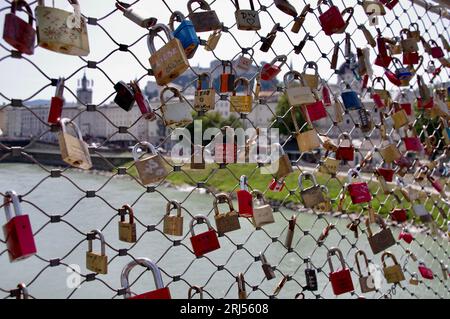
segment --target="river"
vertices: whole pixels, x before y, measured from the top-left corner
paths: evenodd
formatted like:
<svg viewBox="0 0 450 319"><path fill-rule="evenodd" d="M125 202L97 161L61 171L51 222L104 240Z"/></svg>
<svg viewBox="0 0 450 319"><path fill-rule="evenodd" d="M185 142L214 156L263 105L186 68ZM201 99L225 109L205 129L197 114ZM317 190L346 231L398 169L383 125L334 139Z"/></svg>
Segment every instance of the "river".
<svg viewBox="0 0 450 319"><path fill-rule="evenodd" d="M337 246L341 248L348 263L353 267L355 250L351 245L356 242L356 248L365 250L374 263L380 265L380 254L373 257L365 235L361 233L358 241L345 227L347 220L330 218L330 222L337 223L337 231L332 230L324 245L319 248L312 236L318 237L325 225L325 219L317 219L315 215L301 213L298 217L298 227L294 239L295 252L288 253L280 242L272 243L271 237L278 237L282 243L286 235L286 220L296 213L285 208L280 209L282 213L275 213L276 224L265 226L264 230L256 231L248 220L241 220L241 230L229 233L228 237L235 243L243 243L244 249L239 250L226 238L220 238L221 249L208 254L208 258L195 259L186 247L190 248L188 225L190 219L186 211L192 214L209 214L209 218L213 223L212 196L196 192L182 191L172 188L158 187L158 192L148 193L130 178L119 177L109 180L110 176L103 174L92 174L68 170L61 178L51 178L48 173L36 165L18 164L0 164L0 192L12 189L24 196L23 209L31 218L39 258L35 256L19 262L10 263L4 248L4 243L0 243L0 288L4 290L13 289L20 281L29 284L30 294L37 298L111 298L117 294L108 287L120 288L120 273L124 265L131 260L130 256L118 256L115 250L132 247L128 253L135 257L146 257L156 261L164 271L163 276L164 283L169 284L173 298L185 298L190 284L206 287L205 298L237 298L237 288L233 276L240 272L246 272L245 279L250 285L260 287L255 292L247 285L248 298L268 298L263 292L271 294L284 273L293 275L293 280L288 282L279 294L278 298L292 298L300 291L299 284L305 285L303 259L310 255L315 266L323 269L318 275L320 296L334 299L328 279L323 275L329 272L326 256L327 248ZM97 275L97 280L83 283L77 288L70 287L74 277L65 266L52 267L45 261L61 257L64 264L77 264L83 274L89 273L84 266L87 242L84 234L95 228L102 228L107 242L106 252L110 261L108 275ZM409 245L403 242L389 249L403 262L406 249L412 249L420 259L424 259L441 279L440 264L425 252L427 248L439 259L444 259L448 262L449 242L440 239L436 242L417 234L416 241ZM167 202L165 198L177 200L183 203L184 225L184 235L180 246L173 246L171 239L162 234L162 222ZM137 227L139 242L133 246L118 240L117 229L118 218L116 209L126 203L135 204L134 211L139 223ZM437 280L426 281L426 285L413 286L409 284L410 275L406 274L407 280L403 282L404 291L398 287L396 297L410 298L409 291L420 297L436 298L434 291L445 298L449 298L448 282L444 285ZM270 281L264 280L261 264L253 259L263 250L269 262L277 265L276 278ZM141 292L154 289L153 278L146 272L133 286L133 291ZM62 222L52 224L46 215L64 215ZM97 190L95 198L86 198L83 190ZM358 277L354 271L353 278L356 292L360 292ZM133 271L130 280L134 281L142 272L142 268ZM157 225L157 230L145 233L145 225ZM166 275L181 276L181 280L174 282ZM406 266L411 271L417 271L417 263ZM380 297L380 292L365 295L369 298ZM388 286L382 281L381 291L386 291ZM306 298L315 298L311 293L305 292ZM0 298L9 295L0 290ZM225 265L225 270L218 271L219 265ZM339 266L337 260L333 259L335 269ZM95 242L94 248L99 251L99 243ZM306 236L301 230L310 230ZM339 233L348 235L344 240ZM398 236L398 231L394 229L394 236ZM199 226L201 232L206 226ZM0 217L2 225L5 217Z"/></svg>

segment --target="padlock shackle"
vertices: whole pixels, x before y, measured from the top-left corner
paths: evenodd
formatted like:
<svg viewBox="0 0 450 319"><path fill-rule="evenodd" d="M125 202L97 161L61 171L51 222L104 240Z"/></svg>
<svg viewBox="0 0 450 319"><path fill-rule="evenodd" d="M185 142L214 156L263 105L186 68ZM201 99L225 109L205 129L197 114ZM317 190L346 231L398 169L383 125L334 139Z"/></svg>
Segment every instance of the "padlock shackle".
<svg viewBox="0 0 450 319"><path fill-rule="evenodd" d="M321 5L324 4L328 5L329 7L333 7L334 5L331 0L318 0L317 4L317 8L320 14L323 14L323 12L321 8Z"/></svg>
<svg viewBox="0 0 450 319"><path fill-rule="evenodd" d="M99 235L97 236L100 238L98 238L101 242L101 256L106 256L106 242L103 234L100 230L96 229L92 230L91 230L89 234ZM93 246L92 239L88 239L88 252L92 252L93 250Z"/></svg>
<svg viewBox="0 0 450 319"><path fill-rule="evenodd" d="M273 66L278 62L280 62L280 63L279 67L281 68L285 63L286 65L287 60L287 56L285 55L279 55L275 57L269 64Z"/></svg>
<svg viewBox="0 0 450 319"><path fill-rule="evenodd" d="M125 211L128 214L129 218L129 224L133 224L134 222L134 211L132 207L130 205L126 204L122 206L121 210ZM120 214L120 220L121 222L125 222L125 216L124 214Z"/></svg>
<svg viewBox="0 0 450 319"><path fill-rule="evenodd" d="M260 252L259 256L260 258L261 263L264 265L269 265L269 264L265 255L263 252Z"/></svg>
<svg viewBox="0 0 450 319"><path fill-rule="evenodd" d="M318 76L318 66L316 62L311 61L307 61L304 65L303 71L305 74L308 69L313 69L315 71L314 75Z"/></svg>
<svg viewBox="0 0 450 319"><path fill-rule="evenodd" d="M129 282L129 275L132 269L138 265L145 267L151 271L153 275L154 280L156 287L156 289L160 289L164 288L164 284L162 279L162 275L160 270L156 263L149 259L144 257L140 257L130 262L122 269L121 276L121 285L126 291L123 298L127 299L131 297L131 294Z"/></svg>
<svg viewBox="0 0 450 319"><path fill-rule="evenodd" d="M132 150L132 155L134 159L134 161L138 161L140 157L138 153L138 150L142 150L143 149L150 152L153 155L157 155L158 153L155 147L150 143L146 141L141 141L134 146Z"/></svg>
<svg viewBox="0 0 450 319"><path fill-rule="evenodd" d="M343 255L340 249L339 248L331 247L327 254L327 260L332 274L334 272L334 268L332 262L331 263L331 258L333 255L337 255L341 263L342 269L343 271L345 268L345 263Z"/></svg>
<svg viewBox="0 0 450 319"><path fill-rule="evenodd" d="M169 21L169 27L172 32L176 31L175 30L174 26L174 22L176 21L180 23L184 20L186 19L182 12L178 11L174 11L171 15Z"/></svg>
<svg viewBox="0 0 450 319"><path fill-rule="evenodd" d="M213 207L215 212L215 216L219 216L220 214L219 209L218 207L219 203L228 203L228 205L231 213L234 209L232 201L230 197L225 193L221 193L216 195L214 200L213 203Z"/></svg>
<svg viewBox="0 0 450 319"><path fill-rule="evenodd" d="M169 43L169 41L174 39L174 37L169 27L163 24L155 24L154 26L149 29L149 33L147 37L147 43L149 51L152 55L157 51L155 47L154 41L155 37L160 31L164 31Z"/></svg>
<svg viewBox="0 0 450 319"><path fill-rule="evenodd" d="M299 80L301 86L305 86L302 74L300 72L296 71L290 71L286 72L283 78L283 81L285 85L285 89L289 88L289 84L295 81L295 80Z"/></svg>
<svg viewBox="0 0 450 319"><path fill-rule="evenodd" d="M18 291L19 289L19 293L16 298L17 299L22 299L22 295L23 297L23 299L29 299L29 293L27 287L24 283L21 283L17 285Z"/></svg>
<svg viewBox="0 0 450 319"><path fill-rule="evenodd" d="M165 105L168 101L169 100L175 97L178 97L180 102L184 101L183 100L183 97L179 90L173 87L166 87L161 91L160 95L160 99L161 105ZM164 94L167 92L172 92L173 94L173 96L167 100L164 98Z"/></svg>
<svg viewBox="0 0 450 319"><path fill-rule="evenodd" d="M189 0L187 4L188 12L189 10L189 15L190 15L195 12L194 11L192 7L194 3L198 3L200 6L199 8L203 10L207 11L211 10L211 8L209 4L204 0Z"/></svg>
<svg viewBox="0 0 450 319"><path fill-rule="evenodd" d="M7 222L13 218L14 216L18 216L23 215L23 212L21 207L20 200L17 194L14 190L8 190L10 191L6 191L4 198L4 208ZM11 212L11 202L12 202L14 209L14 213Z"/></svg>
<svg viewBox="0 0 450 319"><path fill-rule="evenodd" d="M233 93L232 91L233 96L236 96L237 94L237 88L241 85L246 88L246 95L249 96L251 95L250 82L247 78L243 77L240 77L235 80L234 84Z"/></svg>
<svg viewBox="0 0 450 319"><path fill-rule="evenodd" d="M67 134L67 126L70 125L74 130L76 134L78 139L81 141L83 140L82 133L80 129L77 124L70 119L68 118L61 118L59 122L60 124L61 129L63 133Z"/></svg>
<svg viewBox="0 0 450 319"><path fill-rule="evenodd" d="M312 181L314 185L312 186L318 186L316 178L313 173L309 172L304 172L300 174L299 173L298 181L298 185L301 192L304 188L303 187L303 179Z"/></svg>
<svg viewBox="0 0 450 319"><path fill-rule="evenodd" d="M55 97L58 97L62 99L63 97L64 88L65 84L65 79L64 77L60 77L57 82L56 86Z"/></svg>
<svg viewBox="0 0 450 319"><path fill-rule="evenodd" d="M207 217L203 215L199 214L197 215L195 215L191 220L189 226L191 235L194 236L195 236L194 227L194 222L202 221L206 223L209 231L213 230L213 229Z"/></svg>
<svg viewBox="0 0 450 319"><path fill-rule="evenodd" d="M353 146L353 143L351 135L347 132L345 132L341 133L338 137L338 145L340 146L344 139L349 140L350 144L350 146Z"/></svg>
<svg viewBox="0 0 450 319"><path fill-rule="evenodd" d="M240 7L239 0L236 0L232 1L234 4L236 8L236 10L240 10ZM250 5L250 9L253 11L255 11L254 1L253 0L249 0Z"/></svg>
<svg viewBox="0 0 450 319"><path fill-rule="evenodd" d="M202 90L202 85L203 79L207 79L208 81L208 89L212 89L213 88L212 81L212 77L210 72L204 72L200 74L199 74L197 82L197 90Z"/></svg>
<svg viewBox="0 0 450 319"><path fill-rule="evenodd" d="M260 200L264 203L262 204L267 204L264 194L259 190L255 189L253 190L252 190L251 194L253 198L253 202L256 198L256 200Z"/></svg>
<svg viewBox="0 0 450 319"><path fill-rule="evenodd" d="M386 82L384 78L380 77L377 77L372 80L372 89L374 89L376 83L382 83L383 89L384 90L386 90Z"/></svg>
<svg viewBox="0 0 450 319"><path fill-rule="evenodd" d="M240 178L240 189L243 190L248 191L248 177L246 175L242 175Z"/></svg>
<svg viewBox="0 0 450 319"><path fill-rule="evenodd" d="M28 24L31 26L33 26L33 12L31 9L31 8L27 2L23 0L13 0L11 4L11 13L15 15L16 15L16 11L19 10L24 11L23 8L25 8L25 10L28 16Z"/></svg>
<svg viewBox="0 0 450 319"><path fill-rule="evenodd" d="M180 203L176 200L172 200L168 202L166 206L166 215L169 216L172 210L175 209L177 210L177 217L181 217L182 213L182 208Z"/></svg>
<svg viewBox="0 0 450 319"><path fill-rule="evenodd" d="M355 254L355 260L358 272L360 277L363 277L363 275L360 264L358 256L360 256L360 254L363 258L366 266L367 271L368 269L368 273L370 276L369 266L369 262L366 253L362 250L358 250Z"/></svg>
<svg viewBox="0 0 450 319"><path fill-rule="evenodd" d="M384 268L386 268L386 257L390 257L394 262L395 265L398 265L398 262L396 258L391 252L387 251L383 253L381 257L381 260Z"/></svg>
<svg viewBox="0 0 450 319"><path fill-rule="evenodd" d="M353 168L350 168L348 172L348 183L351 184L352 178L360 178L360 173L357 169Z"/></svg>
<svg viewBox="0 0 450 319"><path fill-rule="evenodd" d="M245 293L246 291L244 275L241 271L241 273L239 273L237 277L238 289L239 293Z"/></svg>
<svg viewBox="0 0 450 319"><path fill-rule="evenodd" d="M376 223L384 230L388 228L387 227L386 223L385 223L383 218L379 215L377 215L375 219ZM371 227L370 228L370 223L369 218L366 218L365 223L365 224L367 228L368 233L368 237L373 237L373 233Z"/></svg>
<svg viewBox="0 0 450 319"><path fill-rule="evenodd" d="M200 299L203 299L203 291L202 287L196 286L191 286L188 291L188 299L192 299L192 298L195 294L199 294L200 295Z"/></svg>
<svg viewBox="0 0 450 319"><path fill-rule="evenodd" d="M233 74L233 65L231 61L227 60L223 60L221 61L223 72L224 75L226 73L226 69L228 65L230 72L229 74Z"/></svg>

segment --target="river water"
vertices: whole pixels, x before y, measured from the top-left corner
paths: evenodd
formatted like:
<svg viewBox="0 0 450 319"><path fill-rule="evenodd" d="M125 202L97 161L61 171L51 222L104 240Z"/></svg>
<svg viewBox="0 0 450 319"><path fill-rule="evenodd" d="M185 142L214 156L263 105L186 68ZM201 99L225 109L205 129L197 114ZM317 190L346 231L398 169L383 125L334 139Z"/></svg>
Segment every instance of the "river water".
<svg viewBox="0 0 450 319"><path fill-rule="evenodd" d="M120 288L120 273L123 266L131 260L130 256L117 256L115 249L131 248L128 253L135 257L146 257L158 262L163 271L164 284L170 283L171 294L176 298L185 298L190 284L206 287L206 298L237 298L237 287L233 277L240 272L246 272L245 278L248 283L261 289L254 291L247 285L248 298L268 298L261 290L270 295L282 277L281 272L293 275L294 280L288 282L279 294L278 298L292 298L300 289L298 284L305 285L303 259L310 255L315 266L323 269L318 275L320 296L334 298L330 285L324 273L328 274L329 268L326 259L327 248L337 246L341 248L348 264L353 267L355 250L351 246L354 242L357 248L365 250L374 263L380 265L380 254L373 257L364 233L358 241L345 227L347 220L329 218L330 222L337 223L337 231L333 230L321 248L311 236L318 237L325 225L325 220L310 214L302 213L298 215L298 226L294 240L295 252L286 254L286 250L280 242L272 243L271 237L278 237L282 243L286 235L286 219L297 213L281 207L281 213L275 213L276 223L256 232L248 220L241 220L241 230L229 233L228 237L235 243L242 243L244 248L238 251L228 238L220 238L221 249L209 254L207 258L196 259L187 248L191 248L188 229L190 218L187 214L209 214L209 219L213 222L212 195L158 186L158 192L148 193L130 178L118 177L108 181L110 177L105 175L68 171L61 178L51 178L49 173L35 165L17 164L0 164L0 192L12 189L24 196L23 209L31 218L39 258L35 256L15 263L10 263L4 248L4 243L0 243L0 288L6 290L12 289L20 282L28 283L31 295L37 298L111 298L117 294L108 287ZM78 265L82 274L90 273L85 268L85 255L87 248L86 233L95 228L102 229L108 244L106 251L110 261L108 274L96 276L99 280L83 283L77 288L72 287L78 280L65 266L49 267L48 260L60 258L64 264ZM449 242L440 240L435 242L418 234L412 246L402 243L389 249L403 262L405 249L412 249L420 259L424 259L441 279L440 265L426 252L427 248L439 259L448 259ZM172 241L180 238L169 238L162 234L162 221L167 199L182 201L184 216L184 236L180 245L174 247ZM137 227L139 241L135 246L118 241L117 228L118 217L116 209L126 203L134 204L134 210L139 223ZM410 291L421 297L437 298L433 291L448 299L450 290L437 280L426 282L426 286L409 286L409 273L403 284L406 290L396 289L396 297L410 297ZM277 266L276 279L270 281L264 280L261 264L253 259L263 250L268 261ZM146 272L133 286L133 291L142 292L154 289L153 278ZM62 222L50 224L47 215L65 215ZM96 190L97 198L85 198L85 190ZM142 272L142 268L133 271L130 280L134 281ZM360 292L357 274L352 273L356 292ZM146 232L144 225L157 225L157 231ZM409 271L417 271L417 264L408 264ZM181 275L181 280L174 282L167 275L174 276ZM389 286L381 282L381 291L386 291ZM366 295L370 298L379 297L380 293ZM315 298L311 293L305 292L306 298ZM9 294L0 290L0 297L5 297ZM225 265L225 270L218 271L218 265ZM334 266L338 268L338 261L333 258ZM99 245L96 241L94 248L99 251ZM309 230L306 236L301 230ZM394 236L398 236L398 231L394 229ZM344 240L340 234L348 234ZM201 232L206 226L199 226ZM0 220L4 223L4 216Z"/></svg>

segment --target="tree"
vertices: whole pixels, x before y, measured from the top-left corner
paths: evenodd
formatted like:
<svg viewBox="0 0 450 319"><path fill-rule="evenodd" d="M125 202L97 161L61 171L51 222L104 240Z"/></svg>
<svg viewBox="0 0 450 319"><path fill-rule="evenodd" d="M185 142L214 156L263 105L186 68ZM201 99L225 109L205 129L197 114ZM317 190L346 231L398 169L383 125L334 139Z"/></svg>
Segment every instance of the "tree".
<svg viewBox="0 0 450 319"><path fill-rule="evenodd" d="M291 134L291 132L295 131L295 128L290 111L290 106L286 96L282 95L279 100L276 108L276 112L277 116L283 117L283 121L275 123L273 127L278 128L281 136L282 135L286 136ZM299 107L294 107L297 122L300 129L306 122L302 114L300 111ZM276 118L272 119L276 121Z"/></svg>

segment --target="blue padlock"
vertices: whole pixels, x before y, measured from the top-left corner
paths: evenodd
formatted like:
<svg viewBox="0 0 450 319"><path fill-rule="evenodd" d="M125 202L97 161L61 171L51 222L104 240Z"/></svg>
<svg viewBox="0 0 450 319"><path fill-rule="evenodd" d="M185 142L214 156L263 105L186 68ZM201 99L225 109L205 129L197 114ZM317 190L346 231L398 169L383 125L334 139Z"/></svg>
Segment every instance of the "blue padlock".
<svg viewBox="0 0 450 319"><path fill-rule="evenodd" d="M343 102L344 105L347 110L358 110L362 108L362 104L357 92L353 91L350 87L351 86L346 85L346 89L342 91L341 95Z"/></svg>
<svg viewBox="0 0 450 319"><path fill-rule="evenodd" d="M394 65L396 69L395 73L397 78L402 81L405 80L410 80L414 75L408 67L404 67L399 59L395 58L393 60Z"/></svg>
<svg viewBox="0 0 450 319"><path fill-rule="evenodd" d="M189 59L193 57L197 49L200 44L200 41L196 33L195 28L193 24L190 20L186 19L182 13L178 11L174 11L171 16L169 24L170 28L173 33L174 37L178 39L181 43L183 47L187 58ZM174 30L174 22L176 21L182 23Z"/></svg>

